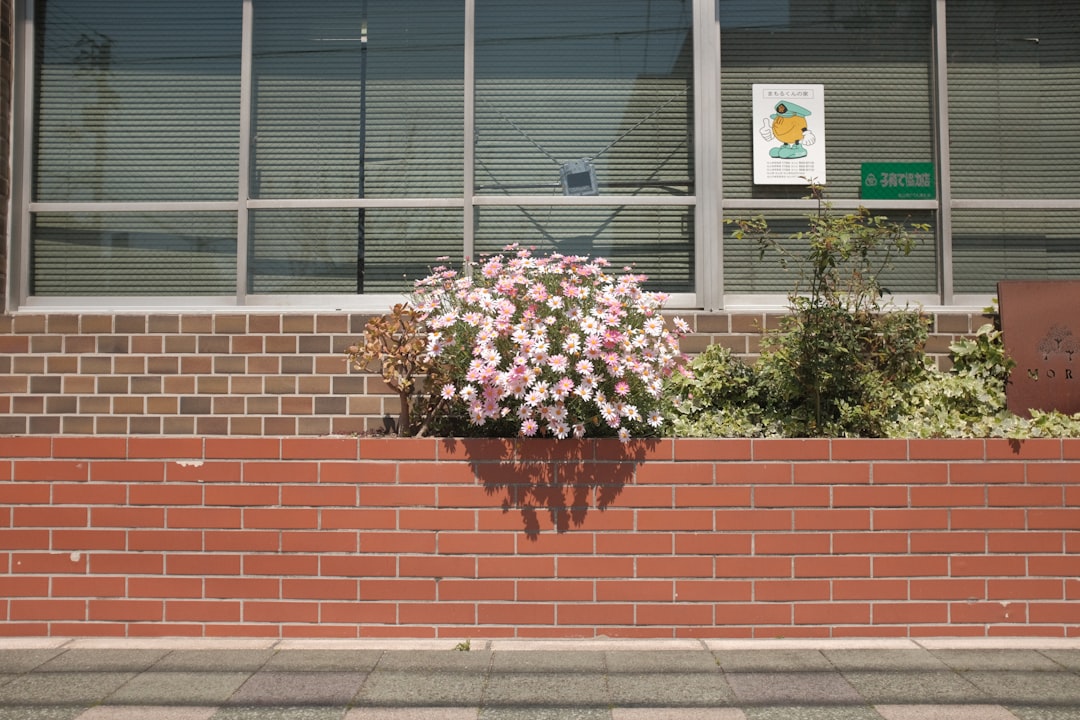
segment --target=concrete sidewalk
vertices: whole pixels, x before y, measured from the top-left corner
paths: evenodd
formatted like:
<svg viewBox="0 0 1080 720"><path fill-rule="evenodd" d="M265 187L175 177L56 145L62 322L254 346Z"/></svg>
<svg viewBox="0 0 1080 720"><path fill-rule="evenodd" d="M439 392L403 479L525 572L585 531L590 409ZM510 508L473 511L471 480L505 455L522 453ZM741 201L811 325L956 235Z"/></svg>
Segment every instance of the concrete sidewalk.
<svg viewBox="0 0 1080 720"><path fill-rule="evenodd" d="M809 640L698 641L692 640L470 641L467 649L453 640L371 641L161 639L153 640L84 639L0 639L0 720L465 720L539 720L553 718L623 720L794 720L827 718L845 720L1080 720L1080 640Z"/></svg>

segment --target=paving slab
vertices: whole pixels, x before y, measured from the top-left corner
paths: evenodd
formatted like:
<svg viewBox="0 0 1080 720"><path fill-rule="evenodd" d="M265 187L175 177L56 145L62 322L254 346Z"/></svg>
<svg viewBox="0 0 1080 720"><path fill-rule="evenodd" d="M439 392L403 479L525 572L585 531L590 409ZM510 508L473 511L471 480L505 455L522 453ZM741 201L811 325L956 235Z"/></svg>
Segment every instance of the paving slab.
<svg viewBox="0 0 1080 720"><path fill-rule="evenodd" d="M747 716L742 710L735 708L622 708L616 707L612 711L612 720L747 720Z"/></svg>
<svg viewBox="0 0 1080 720"><path fill-rule="evenodd" d="M383 652L377 663L377 671L405 671L435 673L440 672L487 672L491 665L493 656L492 651L472 651L468 652L454 651L414 652L390 650Z"/></svg>
<svg viewBox="0 0 1080 720"><path fill-rule="evenodd" d="M541 672L537 673L494 673L489 677L483 696L481 705L485 708L504 708L520 706L544 708L557 707L570 708L610 707L611 701L606 679L603 674L575 672Z"/></svg>
<svg viewBox="0 0 1080 720"><path fill-rule="evenodd" d="M261 669L268 671L348 672L366 673L371 671L381 659L383 650L334 649L286 649L273 652Z"/></svg>
<svg viewBox="0 0 1080 720"><path fill-rule="evenodd" d="M809 705L845 705L866 703L856 689L837 673L807 672L741 673L728 673L726 678L736 697L736 705L783 705L792 706L804 704Z"/></svg>
<svg viewBox="0 0 1080 720"><path fill-rule="evenodd" d="M271 649L182 649L171 651L159 660L150 668L151 672L173 671L178 672L190 671L201 672L253 672L262 668L274 655L275 651Z"/></svg>
<svg viewBox="0 0 1080 720"><path fill-rule="evenodd" d="M114 705L133 705L156 706L183 705L217 706L227 701L252 675L246 672L159 672L155 671L138 674L107 697L107 703Z"/></svg>
<svg viewBox="0 0 1080 720"><path fill-rule="evenodd" d="M902 706L880 705L875 708L885 720L1017 720L1016 716L1003 707L992 705L906 705Z"/></svg>
<svg viewBox="0 0 1080 720"><path fill-rule="evenodd" d="M347 706L360 690L366 675L358 673L328 672L271 672L263 671L250 676L229 699L231 705L246 706Z"/></svg>
<svg viewBox="0 0 1080 720"><path fill-rule="evenodd" d="M345 720L476 720L479 713L479 707L433 707L411 708L373 708L360 708L351 710L345 715Z"/></svg>
<svg viewBox="0 0 1080 720"><path fill-rule="evenodd" d="M1080 650L1042 650L1041 654L1051 659L1063 667L1076 672L1080 672Z"/></svg>
<svg viewBox="0 0 1080 720"><path fill-rule="evenodd" d="M42 649L6 649L0 648L0 673L23 673L35 669L63 652L60 648Z"/></svg>
<svg viewBox="0 0 1080 720"><path fill-rule="evenodd" d="M735 705L735 697L724 676L718 673L696 673L617 674L609 676L608 683L613 705L629 707L719 707Z"/></svg>
<svg viewBox="0 0 1080 720"><path fill-rule="evenodd" d="M5 706L0 708L0 720L74 720L86 709L78 706Z"/></svg>
<svg viewBox="0 0 1080 720"><path fill-rule="evenodd" d="M85 671L128 672L136 673L146 671L170 652L165 649L103 649L99 650L79 649L68 649L36 667L37 672L81 672Z"/></svg>
<svg viewBox="0 0 1080 720"><path fill-rule="evenodd" d="M679 651L607 652L605 659L608 672L612 674L648 672L669 674L700 673L719 674L720 666L713 654L700 650L695 652Z"/></svg>
<svg viewBox="0 0 1080 720"><path fill-rule="evenodd" d="M36 673L25 674L0 687L0 706L51 706L82 705L87 706L99 704L124 684L134 678L137 673L100 672L95 671L86 673L66 672Z"/></svg>
<svg viewBox="0 0 1080 720"><path fill-rule="evenodd" d="M123 706L111 705L92 708L77 716L76 720L209 720L217 711L217 707L183 707L161 706Z"/></svg>
<svg viewBox="0 0 1080 720"><path fill-rule="evenodd" d="M875 704L927 704L931 703L952 704L976 704L988 702L987 693L956 672L935 672L913 671L908 672L845 672L843 677L868 701Z"/></svg>
<svg viewBox="0 0 1080 720"><path fill-rule="evenodd" d="M251 707L231 707L218 710L210 720L342 720L346 712L345 708L310 706L299 707L293 706L255 706Z"/></svg>
<svg viewBox="0 0 1080 720"><path fill-rule="evenodd" d="M988 648L967 650L963 649L937 650L933 651L934 655L950 668L961 671L1060 671L1060 665L1050 658L1038 651L1022 649L1010 650Z"/></svg>
<svg viewBox="0 0 1080 720"><path fill-rule="evenodd" d="M882 716L873 709L867 706L782 706L746 708L747 720L882 720Z"/></svg>
<svg viewBox="0 0 1080 720"><path fill-rule="evenodd" d="M873 649L844 649L836 650L828 649L821 652L833 667L841 671L911 672L916 671L948 671L948 666L928 651L919 649L882 651Z"/></svg>
<svg viewBox="0 0 1080 720"><path fill-rule="evenodd" d="M544 650L529 652L497 652L493 654L492 673L513 672L586 672L603 673L606 668L606 653L597 651L559 651Z"/></svg>
<svg viewBox="0 0 1080 720"><path fill-rule="evenodd" d="M722 651L715 653L717 661L724 672L734 673L749 672L808 672L813 671L826 672L834 670L833 666L821 651L809 649L763 649L755 650Z"/></svg>
<svg viewBox="0 0 1080 720"><path fill-rule="evenodd" d="M1029 707L1027 706L1010 706L1007 708L1018 720L1080 720L1080 708Z"/></svg>
<svg viewBox="0 0 1080 720"><path fill-rule="evenodd" d="M605 708L571 707L493 708L482 708L478 716L479 720L611 720L611 711Z"/></svg>
<svg viewBox="0 0 1080 720"><path fill-rule="evenodd" d="M354 700L355 704L371 706L456 706L469 705L480 706L487 681L483 673L441 671L430 673L401 671L397 672L379 670L369 675Z"/></svg>
<svg viewBox="0 0 1080 720"><path fill-rule="evenodd" d="M964 677L983 691L990 702L1031 706L1054 705L1080 707L1080 676L1071 673L1047 672L966 672Z"/></svg>

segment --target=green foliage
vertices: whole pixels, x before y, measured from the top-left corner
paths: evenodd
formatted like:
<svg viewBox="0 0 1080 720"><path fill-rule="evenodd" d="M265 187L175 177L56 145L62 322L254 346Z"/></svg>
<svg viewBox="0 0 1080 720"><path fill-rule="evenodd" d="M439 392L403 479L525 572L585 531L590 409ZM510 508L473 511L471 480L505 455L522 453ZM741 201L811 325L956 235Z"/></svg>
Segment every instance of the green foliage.
<svg viewBox="0 0 1080 720"><path fill-rule="evenodd" d="M770 235L767 224L760 218L737 222L736 237L756 236L763 255L769 252L778 253L784 267L794 266L800 275L795 289L789 297L790 313L783 318L778 332L768 334L763 341L763 350L757 369L766 407L782 419L786 436L880 436L899 409L898 396L925 373L924 349L929 322L917 311L887 307L879 277L897 255L909 255L915 244L907 227L862 209L838 215L824 199L822 186L811 185L811 196L818 201L818 211L809 217L809 230L789 238L806 247L803 255L794 255Z"/></svg>
<svg viewBox="0 0 1080 720"><path fill-rule="evenodd" d="M758 377L752 368L734 356L728 348L713 344L689 362L683 372L674 374L668 381L665 396L665 414L672 422L673 433L678 436L697 437L750 437L762 434L764 410L757 401L760 390Z"/></svg>
<svg viewBox="0 0 1080 720"><path fill-rule="evenodd" d="M1032 411L1030 420L1007 412L1005 389L1014 362L1005 354L1001 333L990 324L979 329L974 337L961 339L950 345L951 369L946 373L928 365L917 381L904 388L890 401L890 418L880 426L880 437L960 438L994 437L1016 439L1047 437L1080 437L1080 416ZM774 379L740 361L726 349L716 346L697 356L688 366L688 374L673 377L668 386L668 416L678 437L753 437L790 436L801 426L785 417L785 406L774 403L767 387Z"/></svg>
<svg viewBox="0 0 1080 720"><path fill-rule="evenodd" d="M1010 414L1006 407L1006 383L1015 363L1005 352L1001 332L989 324L980 328L974 337L961 339L949 346L953 367L949 372L932 371L919 383L911 387L905 401L908 409L885 430L887 435L895 437L999 437L1015 439L1042 437L1080 437L1080 415L1070 416L1055 412L1031 411L1031 419Z"/></svg>

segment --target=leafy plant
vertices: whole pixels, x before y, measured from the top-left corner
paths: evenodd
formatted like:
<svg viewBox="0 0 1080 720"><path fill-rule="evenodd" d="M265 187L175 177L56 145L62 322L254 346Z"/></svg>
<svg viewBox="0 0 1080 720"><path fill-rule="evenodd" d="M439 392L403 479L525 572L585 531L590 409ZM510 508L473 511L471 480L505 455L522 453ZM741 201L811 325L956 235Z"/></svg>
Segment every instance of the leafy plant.
<svg viewBox="0 0 1080 720"><path fill-rule="evenodd" d="M878 436L898 409L897 396L925 373L924 349L929 323L918 311L893 308L886 303L879 277L897 255L908 255L916 244L908 227L872 214L864 208L845 214L834 213L820 185L810 185L811 197L818 201L817 212L809 216L809 229L789 238L806 247L803 255L795 255L774 239L762 217L739 221L735 237L756 236L762 254L777 253L785 267L793 266L800 272L796 286L789 297L790 311L781 321L778 331L766 335L757 369L768 405L785 416L785 435Z"/></svg>
<svg viewBox="0 0 1080 720"><path fill-rule="evenodd" d="M550 436L556 438L615 435L626 442L630 437L657 433L665 421L660 410L663 383L681 361L677 337L690 328L676 317L671 331L660 312L667 296L641 290L642 276L627 272L619 277L606 273L607 261L560 254L538 257L514 244L501 253L485 258L472 275L442 266L416 284L416 318L427 328L426 359L444 378L431 389L444 404L439 412L456 432L502 436Z"/></svg>
<svg viewBox="0 0 1080 720"><path fill-rule="evenodd" d="M752 368L735 356L729 349L714 343L690 361L683 372L673 374L668 381L665 391L666 404L665 413L672 423L672 433L678 436L701 437L715 436L728 437L750 437L762 434L765 422L765 409L757 401L762 392L757 375Z"/></svg>

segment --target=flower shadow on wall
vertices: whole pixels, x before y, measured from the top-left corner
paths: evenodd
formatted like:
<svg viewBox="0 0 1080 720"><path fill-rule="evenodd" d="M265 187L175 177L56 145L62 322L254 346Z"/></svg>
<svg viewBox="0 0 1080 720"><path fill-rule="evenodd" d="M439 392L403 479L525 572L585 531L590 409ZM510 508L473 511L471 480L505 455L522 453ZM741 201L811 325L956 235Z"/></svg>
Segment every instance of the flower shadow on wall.
<svg viewBox="0 0 1080 720"><path fill-rule="evenodd" d="M521 515L522 529L528 539L535 541L543 530L549 529L561 534L585 526L590 510L604 512L614 504L626 485L634 482L637 469L660 443L658 439L640 439L625 443L613 439L549 440L544 439L488 440L461 440L448 438L443 441L446 450L466 456L475 477L489 495L504 494L501 506L505 515L516 509Z"/></svg>

